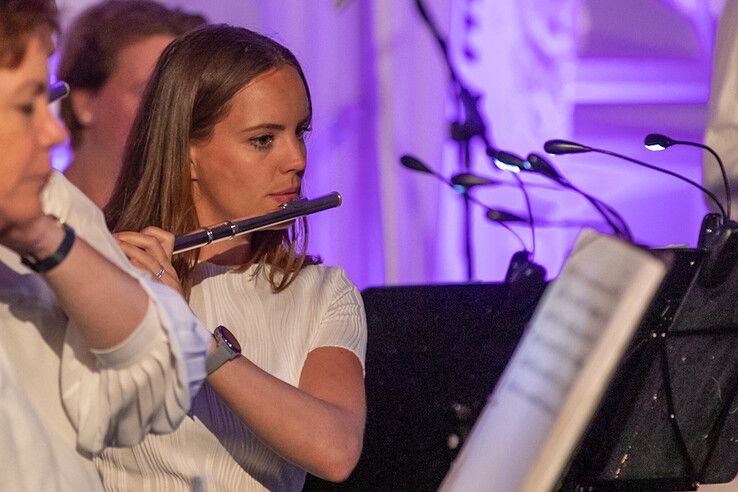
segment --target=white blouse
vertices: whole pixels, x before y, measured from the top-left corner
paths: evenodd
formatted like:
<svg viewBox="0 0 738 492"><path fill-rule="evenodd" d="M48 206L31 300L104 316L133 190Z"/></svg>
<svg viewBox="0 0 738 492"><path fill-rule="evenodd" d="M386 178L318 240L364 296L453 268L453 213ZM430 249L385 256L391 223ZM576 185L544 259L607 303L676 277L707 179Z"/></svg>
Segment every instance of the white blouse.
<svg viewBox="0 0 738 492"><path fill-rule="evenodd" d="M77 235L138 280L149 296L149 308L143 320L131 335L117 346L103 351L93 351L86 348L74 327L59 306L53 293L40 277L22 265L17 254L0 246L0 340L12 379L28 399L51 442L58 444L68 466L81 467L100 485L91 458L109 445L128 446L138 443L148 432L163 433L174 430L189 410L191 396L197 392L205 376L204 361L211 338L177 293L157 283L132 267L107 230L101 211L59 173L54 173L43 193L44 211L60 218L73 227ZM43 462L32 470L18 470L18 473L40 473ZM13 446L13 442L0 442L0 446ZM3 488L9 483L3 479Z"/></svg>
<svg viewBox="0 0 738 492"><path fill-rule="evenodd" d="M12 369L9 367L5 351L0 345L0 477L3 491L27 491L80 490L89 491L102 490L99 477L75 458L70 458L68 448L52 433L47 433L41 420L25 394L18 385Z"/></svg>
<svg viewBox="0 0 738 492"><path fill-rule="evenodd" d="M307 266L286 290L275 294L264 276L253 278L254 266L244 272L232 272L229 268L201 262L196 269L196 282L192 290L190 305L207 327L225 326L237 336L245 356L265 371L294 386L298 386L301 372L309 352L319 347L340 347L353 352L363 365L366 346L366 323L361 295L341 269L322 266ZM141 445L128 449L108 449L95 460L107 490L218 491L301 490L305 477L305 471L286 461L261 442L223 402L207 382L195 398L192 413L173 434L162 436L148 436Z"/></svg>

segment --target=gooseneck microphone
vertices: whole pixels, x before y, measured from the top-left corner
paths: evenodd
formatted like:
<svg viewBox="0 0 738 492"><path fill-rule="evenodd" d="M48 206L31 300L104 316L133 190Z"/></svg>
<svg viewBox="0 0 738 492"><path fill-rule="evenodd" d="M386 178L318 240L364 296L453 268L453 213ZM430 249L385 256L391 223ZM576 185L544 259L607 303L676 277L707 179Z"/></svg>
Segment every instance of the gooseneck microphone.
<svg viewBox="0 0 738 492"><path fill-rule="evenodd" d="M524 161L521 157L509 152L499 151L496 157L503 165L518 169L518 171L524 171L537 173L547 177L561 186L577 193L584 197L595 209L600 214L616 235L632 242L632 235L627 225L620 215L607 205L605 205L599 200L586 193L574 185L560 174L546 159L532 152ZM621 227L614 223L608 212L620 222Z"/></svg>
<svg viewBox="0 0 738 492"><path fill-rule="evenodd" d="M470 173L461 173L453 176L452 175L451 182L459 193L463 193L474 187L481 186L495 186L503 183L499 181Z"/></svg>
<svg viewBox="0 0 738 492"><path fill-rule="evenodd" d="M720 169L723 181L726 200L726 219L731 220L731 192L724 164L717 152L708 145L696 142L680 140L676 140L661 134L651 133L645 137L644 142L645 147L652 151L660 151L665 149L674 145L685 145L700 148L709 151L717 162Z"/></svg>
<svg viewBox="0 0 738 492"><path fill-rule="evenodd" d="M445 178L426 165L420 160L413 156L407 155L403 155L400 160L401 164L408 169L417 171L423 173L431 174L446 182Z"/></svg>
<svg viewBox="0 0 738 492"><path fill-rule="evenodd" d="M593 152L612 156L659 172L664 173L681 180L699 189L714 201L721 213L722 224L725 224L728 218L725 209L722 204L712 192L690 179L679 174L615 152L603 149L591 147L565 140L556 139L547 141L544 145L544 149L548 154L561 155L575 153Z"/></svg>
<svg viewBox="0 0 738 492"><path fill-rule="evenodd" d="M499 180L476 174L464 172L452 176L451 181L461 193L464 187L469 189L473 187L498 186L514 186L519 188L518 183ZM559 190L560 186L544 183L533 183L529 182L525 184L526 188L532 188L552 190ZM540 219L536 219L536 224L540 224ZM514 172L519 172L519 169L516 168ZM500 163L495 163L498 168Z"/></svg>
<svg viewBox="0 0 738 492"><path fill-rule="evenodd" d="M503 210L497 209L488 209L486 213L487 218L496 222L527 222L527 220L523 218L518 215Z"/></svg>
<svg viewBox="0 0 738 492"><path fill-rule="evenodd" d="M483 186L514 186L515 184L497 180L470 173L462 173L452 176L451 182L458 193L462 193L476 187ZM529 220L515 214L498 209L489 209L486 214L489 219L494 221L515 222L526 222ZM536 218L536 226L551 227L572 227L576 228L587 227L596 227L593 223L580 221L547 221ZM527 183L526 186L531 186L544 189L555 190L561 189L561 184L552 185L537 183ZM600 202L601 205L609 209L606 204ZM514 169L519 172L518 168Z"/></svg>
<svg viewBox="0 0 738 492"><path fill-rule="evenodd" d="M526 220L514 214L505 211L492 209L478 200L473 196L467 193L468 187L463 188L449 180L414 156L408 155L403 155L400 159L401 164L408 169L419 172L432 175L445 184L452 188L457 192L465 195L469 200L485 209L487 218L497 223L513 234L524 250L529 251L523 240L506 222L527 222Z"/></svg>
<svg viewBox="0 0 738 492"><path fill-rule="evenodd" d="M557 171L550 162L541 156L535 153L528 154L526 162L531 166L531 170L546 176L560 183L565 187L581 195L588 201L601 213L603 217L616 233L619 236L631 241L634 239L628 225L624 219L618 212L601 200L583 191L574 185ZM620 226L613 223L610 217L614 217L619 222Z"/></svg>
<svg viewBox="0 0 738 492"><path fill-rule="evenodd" d="M495 166L500 169L512 172L515 179L523 195L525 202L528 215L528 219L533 247L531 252L535 253L536 241L535 227L531 203L524 183L518 174L520 170L515 164L507 164L507 161L522 162L522 159L512 153L500 150L495 150L487 149L487 153L492 159Z"/></svg>

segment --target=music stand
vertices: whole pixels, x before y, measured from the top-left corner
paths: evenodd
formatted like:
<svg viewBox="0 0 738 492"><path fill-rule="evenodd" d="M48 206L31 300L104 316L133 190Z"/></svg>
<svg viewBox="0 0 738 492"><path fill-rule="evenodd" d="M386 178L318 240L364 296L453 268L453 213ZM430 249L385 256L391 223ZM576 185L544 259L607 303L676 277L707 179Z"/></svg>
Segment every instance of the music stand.
<svg viewBox="0 0 738 492"><path fill-rule="evenodd" d="M711 256L706 249L673 250L674 262L604 396L603 400L582 441L561 486L561 491L591 491L612 490L635 491L666 490L695 490L699 483L720 483L732 481L738 470L738 332L738 270L731 261L724 264L726 280L717 286L705 287L700 278L700 270Z"/></svg>
<svg viewBox="0 0 738 492"><path fill-rule="evenodd" d="M389 287L367 289L362 292L368 323L368 342L366 360L366 382L368 413L362 456L357 467L346 482L334 485L309 476L304 491L344 490L359 491L391 490L396 491L433 491L437 489L510 358L545 287L542 277L534 277L511 283L491 283Z"/></svg>

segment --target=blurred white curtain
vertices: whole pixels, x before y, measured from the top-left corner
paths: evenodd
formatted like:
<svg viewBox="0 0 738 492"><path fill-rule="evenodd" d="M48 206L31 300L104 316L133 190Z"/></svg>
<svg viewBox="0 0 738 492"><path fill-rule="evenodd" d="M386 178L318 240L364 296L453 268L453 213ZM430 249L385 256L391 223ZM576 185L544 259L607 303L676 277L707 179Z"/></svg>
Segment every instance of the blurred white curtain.
<svg viewBox="0 0 738 492"><path fill-rule="evenodd" d="M480 109L485 118L493 147L526 156L531 151L541 152L543 141L552 138L565 138L571 134L573 106L565 91L572 79L576 53L576 38L578 14L578 0L492 0L468 1L456 0L452 9L452 53L455 64L472 92L481 94ZM511 233L485 219L478 207L473 209L474 261L477 279L499 279L503 277L512 253L522 247ZM459 199L443 194L442 201L444 230L456 229L456 234L451 234L438 258L443 262L442 273L460 280L465 274L461 225L458 218L462 212ZM545 265L551 273L556 274L566 251L572 243L572 230L538 228L537 235L536 261ZM514 212L525 218L527 213L520 189L512 186L477 191L478 198L489 206ZM557 208L565 208L568 197L559 193L530 187L528 191L531 197L534 217L552 216ZM472 166L475 172L511 182L510 176L495 170L479 145L475 145ZM461 171L456 143L447 143L444 164L447 174ZM514 227L530 249L530 232L526 226ZM520 175L527 182L542 183L533 175Z"/></svg>
<svg viewBox="0 0 738 492"><path fill-rule="evenodd" d="M311 217L311 251L323 256L327 263L342 265L361 288L376 285L465 281L459 198L452 191L430 177L401 168L398 157L409 152L448 175L458 170L454 145L448 142L448 121L454 118L455 105L450 96L448 74L436 44L418 16L414 2L386 0L362 1L242 0L166 0L167 4L205 13L213 21L244 26L272 36L293 50L304 66L314 101L314 131L310 138L306 190L309 197L335 190L344 194L343 207ZM487 115L493 142L502 148L524 153L540 146L544 138L566 136L571 113L562 91L573 52L574 0L433 0L426 3L444 36L448 36L458 70L476 91L484 94L482 112ZM510 234L484 222L476 209L475 244L479 280L501 279L511 253L520 248ZM511 188L483 198L519 212L524 211L518 190ZM59 0L65 19L92 3L86 0ZM474 167L487 174L493 173L484 157L475 153ZM539 255L554 258L561 253L554 244L539 247ZM477 53L474 60L461 56L465 47ZM550 206L538 199L534 206ZM525 240L526 228L518 228Z"/></svg>
<svg viewBox="0 0 738 492"><path fill-rule="evenodd" d="M310 85L314 104L314 132L309 138L309 159L306 186L308 197L336 190L343 194L344 206L311 218L311 250L323 256L328 264L341 264L359 286L405 283L423 283L437 280L433 267L438 244L444 237L436 228L438 186L430 177L414 174L400 167L399 156L409 151L431 162L439 163L445 136L444 109L446 81L444 68L428 33L421 28L412 2L397 2L392 0L335 2L324 0L307 2L300 0L243 1L171 0L167 4L205 13L211 21L244 26L272 36L293 50L303 65ZM433 1L433 11L447 28L450 0ZM59 3L65 13L75 14L92 1L63 0Z"/></svg>

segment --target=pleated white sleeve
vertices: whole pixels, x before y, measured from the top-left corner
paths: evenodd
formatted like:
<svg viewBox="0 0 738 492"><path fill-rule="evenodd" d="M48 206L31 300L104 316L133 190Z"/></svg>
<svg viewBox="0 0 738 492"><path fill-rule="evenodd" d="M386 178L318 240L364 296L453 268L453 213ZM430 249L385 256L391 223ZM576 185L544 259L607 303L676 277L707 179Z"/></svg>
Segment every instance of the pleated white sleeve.
<svg viewBox="0 0 738 492"><path fill-rule="evenodd" d="M312 331L309 342L309 351L322 347L335 347L347 349L355 354L364 368L367 339L366 317L362 297L355 285L347 277L342 268L327 268L318 290L331 300L320 321Z"/></svg>
<svg viewBox="0 0 738 492"><path fill-rule="evenodd" d="M69 323L62 350L60 384L64 408L77 433L77 446L83 452L97 454L107 446L129 446L140 442L148 432L166 433L174 430L189 411L191 401L205 378L205 359L211 336L193 314L181 296L167 287L152 281L144 274L132 267L107 229L101 211L60 174L56 173L44 191L44 210L61 218L75 229L77 234L110 260L137 279L149 296L148 310L143 320L131 335L117 346L103 351L92 351L85 346L73 322ZM117 299L107 299L105 303L121 302Z"/></svg>

